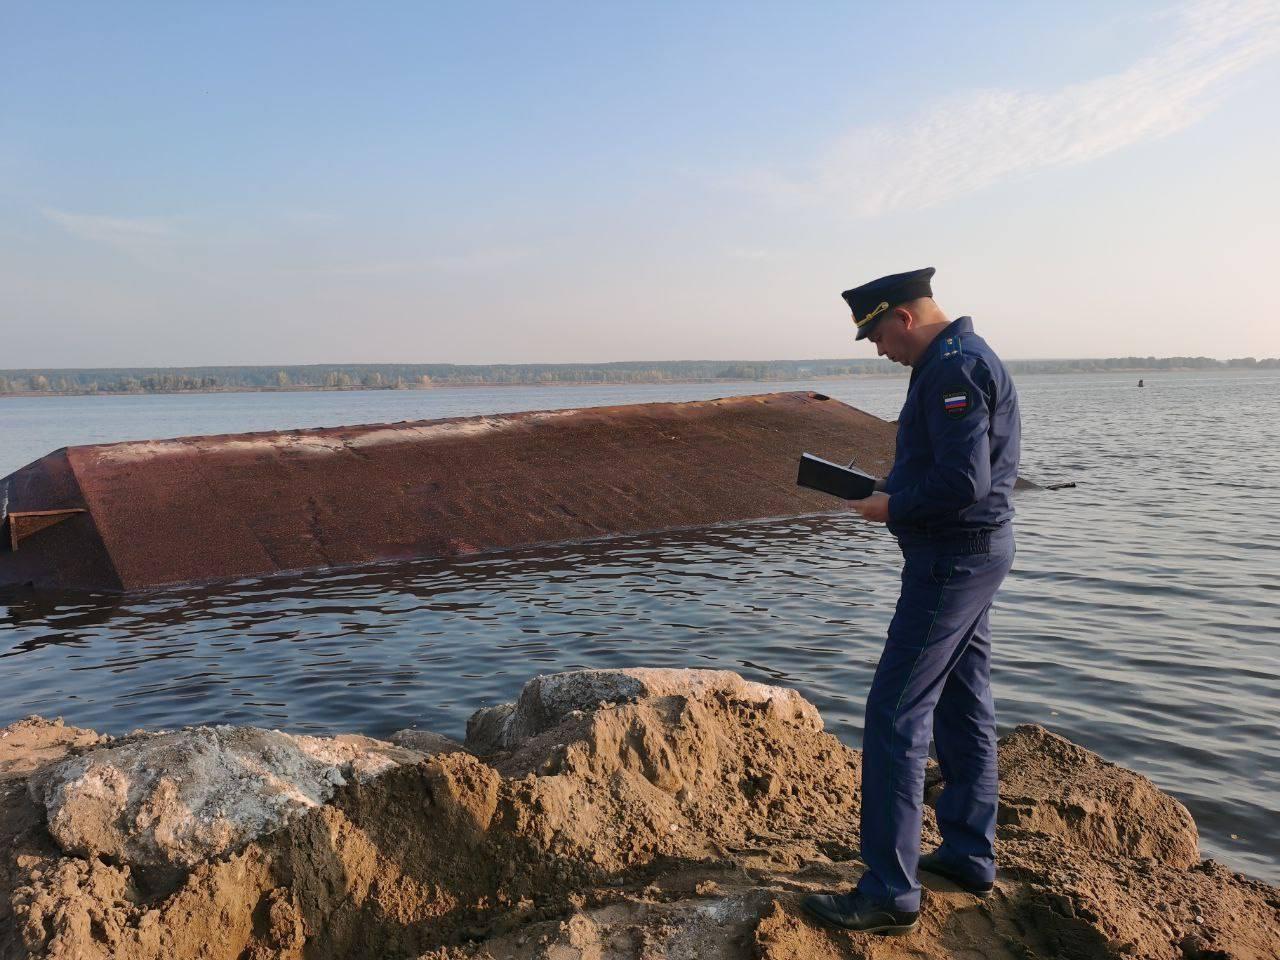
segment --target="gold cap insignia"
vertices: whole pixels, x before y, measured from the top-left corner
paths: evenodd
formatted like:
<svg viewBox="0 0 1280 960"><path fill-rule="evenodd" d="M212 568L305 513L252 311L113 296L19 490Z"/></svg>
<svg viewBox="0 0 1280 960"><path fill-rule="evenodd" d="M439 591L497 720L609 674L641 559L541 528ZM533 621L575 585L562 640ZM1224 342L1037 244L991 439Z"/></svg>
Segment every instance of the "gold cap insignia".
<svg viewBox="0 0 1280 960"><path fill-rule="evenodd" d="M856 327L860 329L878 316L878 315L889 308L888 302L882 302L876 307L860 320L855 321Z"/></svg>

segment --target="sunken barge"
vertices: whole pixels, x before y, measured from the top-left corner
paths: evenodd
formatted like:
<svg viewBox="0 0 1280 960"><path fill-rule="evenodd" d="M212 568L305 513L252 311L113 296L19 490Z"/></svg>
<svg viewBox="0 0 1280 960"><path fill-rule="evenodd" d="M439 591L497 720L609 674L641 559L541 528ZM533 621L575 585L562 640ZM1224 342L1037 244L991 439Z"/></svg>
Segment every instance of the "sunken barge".
<svg viewBox="0 0 1280 960"><path fill-rule="evenodd" d="M401 559L435 557L846 509L845 503L796 485L797 459L807 451L883 476L894 458L895 425L817 392L788 392L679 403L652 403L328 428L203 436L65 447L0 479L0 584L113 592Z"/></svg>

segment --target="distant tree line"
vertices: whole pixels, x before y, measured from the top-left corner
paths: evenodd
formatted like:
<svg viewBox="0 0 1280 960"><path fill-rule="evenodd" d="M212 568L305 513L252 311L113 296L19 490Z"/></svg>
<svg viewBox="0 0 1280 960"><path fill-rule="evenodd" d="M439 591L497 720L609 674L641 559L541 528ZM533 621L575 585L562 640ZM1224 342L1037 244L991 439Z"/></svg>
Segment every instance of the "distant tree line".
<svg viewBox="0 0 1280 960"><path fill-rule="evenodd" d="M265 390L420 389L438 386L477 385L622 384L740 380L781 381L826 377L902 374L906 371L885 359L851 359L740 361L647 361L594 364L362 364L279 366L227 366L172 368L121 368L0 370L0 393L121 394ZM1205 357L1146 357L1093 359L1007 361L1014 374L1135 371L1204 370L1236 368L1280 369L1280 358L1241 358L1222 361Z"/></svg>

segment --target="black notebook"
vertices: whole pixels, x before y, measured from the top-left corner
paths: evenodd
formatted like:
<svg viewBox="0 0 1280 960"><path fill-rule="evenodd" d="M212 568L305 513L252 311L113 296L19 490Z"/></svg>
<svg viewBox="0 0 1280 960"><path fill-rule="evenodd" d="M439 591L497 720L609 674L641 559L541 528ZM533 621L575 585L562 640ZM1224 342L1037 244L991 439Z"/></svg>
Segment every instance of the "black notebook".
<svg viewBox="0 0 1280 960"><path fill-rule="evenodd" d="M831 462L805 452L800 459L797 484L849 500L864 499L874 492L876 479L858 470Z"/></svg>

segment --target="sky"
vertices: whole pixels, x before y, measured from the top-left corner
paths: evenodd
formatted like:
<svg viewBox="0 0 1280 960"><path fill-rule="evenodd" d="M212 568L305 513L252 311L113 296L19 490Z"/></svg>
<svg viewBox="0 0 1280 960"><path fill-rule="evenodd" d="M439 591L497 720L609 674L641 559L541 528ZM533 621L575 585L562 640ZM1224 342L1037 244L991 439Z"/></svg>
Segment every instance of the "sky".
<svg viewBox="0 0 1280 960"><path fill-rule="evenodd" d="M1190 2L570 3L82 2L0 2L0 368L366 362L494 363L873 356L874 348L858 342L840 291L881 275L933 265L935 299L950 317L965 315L1005 358L1280 354L1280 0L1194 0Z"/></svg>

